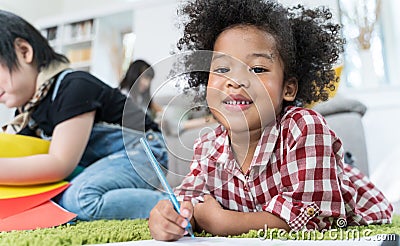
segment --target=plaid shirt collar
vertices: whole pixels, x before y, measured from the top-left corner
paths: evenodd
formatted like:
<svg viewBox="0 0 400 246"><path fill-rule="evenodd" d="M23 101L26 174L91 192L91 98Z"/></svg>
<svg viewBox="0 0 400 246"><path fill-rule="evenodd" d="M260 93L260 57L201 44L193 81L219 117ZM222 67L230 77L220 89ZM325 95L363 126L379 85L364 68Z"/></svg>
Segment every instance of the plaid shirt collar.
<svg viewBox="0 0 400 246"><path fill-rule="evenodd" d="M219 166L231 173L237 173L236 177L237 176L241 176L240 165L236 161L233 155L230 143L230 138L228 132L224 126L219 125L216 129L205 136L209 143L213 143L213 146L209 146L209 150L205 157L215 161L216 166ZM254 155L259 158L254 158L250 166L249 171L252 167L257 166L267 165L269 163L261 160L269 159L273 153L276 143L278 142L280 129L281 114L276 120L269 125L264 129L256 148Z"/></svg>

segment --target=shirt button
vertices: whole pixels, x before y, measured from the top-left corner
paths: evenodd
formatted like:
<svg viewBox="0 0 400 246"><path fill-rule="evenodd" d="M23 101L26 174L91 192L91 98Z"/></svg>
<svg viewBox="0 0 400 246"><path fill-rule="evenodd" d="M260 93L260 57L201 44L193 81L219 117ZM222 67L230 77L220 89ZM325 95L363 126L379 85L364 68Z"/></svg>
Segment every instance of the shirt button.
<svg viewBox="0 0 400 246"><path fill-rule="evenodd" d="M245 185L243 189L244 191L248 191L248 189Z"/></svg>
<svg viewBox="0 0 400 246"><path fill-rule="evenodd" d="M147 137L148 140L153 140L154 138L155 137L151 134L147 135Z"/></svg>
<svg viewBox="0 0 400 246"><path fill-rule="evenodd" d="M309 216L313 216L315 212L314 209L315 208L309 207L309 209L308 207L306 211Z"/></svg>

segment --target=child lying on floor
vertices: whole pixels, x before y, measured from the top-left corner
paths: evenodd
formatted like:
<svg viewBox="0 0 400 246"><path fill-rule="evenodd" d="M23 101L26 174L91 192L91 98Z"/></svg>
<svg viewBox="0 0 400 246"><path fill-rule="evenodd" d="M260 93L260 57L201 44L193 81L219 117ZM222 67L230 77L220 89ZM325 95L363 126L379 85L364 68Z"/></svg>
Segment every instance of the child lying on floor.
<svg viewBox="0 0 400 246"><path fill-rule="evenodd" d="M300 6L288 10L275 1L253 0L202 0L189 2L183 9L186 19L184 34L179 43L182 50L212 50L208 72L203 78L198 72L192 72L189 85L207 85L206 99L209 109L220 125L213 131L199 138L194 144L194 155L190 172L176 190L176 194L183 200L179 215L169 201L160 201L150 213L149 225L152 236L158 240L176 240L186 234L185 229L188 218L196 229L223 236L241 234L251 229L272 228L281 228L286 230L325 229L338 225L362 225L391 222L392 207L379 190L357 169L343 162L342 142L328 126L321 115L311 110L299 107L303 104L326 99L334 76L333 67L343 49L343 40L339 36L339 26L330 23L331 13L325 8L310 10Z"/></svg>

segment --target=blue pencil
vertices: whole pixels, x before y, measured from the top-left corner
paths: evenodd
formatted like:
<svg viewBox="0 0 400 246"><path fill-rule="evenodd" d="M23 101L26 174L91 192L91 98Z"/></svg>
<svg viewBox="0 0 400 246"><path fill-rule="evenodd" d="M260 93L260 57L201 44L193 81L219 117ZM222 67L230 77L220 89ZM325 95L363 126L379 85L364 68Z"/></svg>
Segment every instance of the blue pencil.
<svg viewBox="0 0 400 246"><path fill-rule="evenodd" d="M161 183L165 190L168 194L171 201L175 209L179 214L180 212L180 205L169 184L168 183L163 171L162 171L158 162L154 156L146 139L141 137L140 141L156 173ZM185 229L189 233L192 238L194 238L194 235L192 227L189 221L186 219L188 222L188 224Z"/></svg>

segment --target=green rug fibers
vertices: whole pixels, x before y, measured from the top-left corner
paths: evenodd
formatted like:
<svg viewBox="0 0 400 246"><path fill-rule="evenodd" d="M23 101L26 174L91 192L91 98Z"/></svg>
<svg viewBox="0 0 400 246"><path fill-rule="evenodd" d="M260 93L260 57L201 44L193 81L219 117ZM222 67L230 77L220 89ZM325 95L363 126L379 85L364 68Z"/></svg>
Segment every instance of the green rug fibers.
<svg viewBox="0 0 400 246"><path fill-rule="evenodd" d="M122 221L111 220L107 221L78 222L74 225L64 225L53 228L32 230L33 231L22 231L0 232L0 245L23 245L27 246L36 245L71 245L94 244L131 241L136 240L144 240L151 239L150 233L147 224L147 220L126 220ZM322 234L319 232L312 234L302 233L294 235L282 234L275 233L269 230L265 238L273 237L278 239L287 238L292 239L317 240L342 239L352 238L359 233L358 235L363 235L372 236L378 234L400 234L400 214L393 217L393 223L388 225L375 225L355 227L349 227L344 230L335 231L335 233L325 232ZM252 231L235 237L241 237L256 238L261 235L256 231ZM213 236L205 232L195 234L198 236Z"/></svg>

